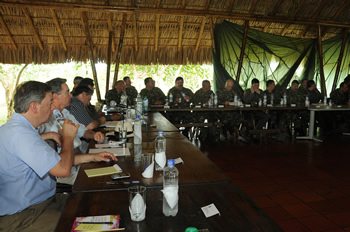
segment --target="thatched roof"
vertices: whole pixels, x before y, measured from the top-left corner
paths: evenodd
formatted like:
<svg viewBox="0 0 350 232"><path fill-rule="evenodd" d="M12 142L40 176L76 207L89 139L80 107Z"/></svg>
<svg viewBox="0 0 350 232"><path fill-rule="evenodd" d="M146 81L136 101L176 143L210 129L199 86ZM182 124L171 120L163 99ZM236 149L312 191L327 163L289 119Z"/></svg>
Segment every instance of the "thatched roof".
<svg viewBox="0 0 350 232"><path fill-rule="evenodd" d="M244 25L245 20L249 20L249 28L279 35L303 38L317 38L320 25L322 39L330 38L340 33L344 33L344 29L350 27L349 0L204 0L70 0L0 0L0 63L47 63L64 62L68 60L85 61L93 56L96 61L108 62L108 50L112 51L112 64L117 60L118 48L122 37L122 44L121 63L148 64L159 62L163 64L212 63L212 37L214 24L227 20L237 24ZM89 55L90 50L94 52Z"/></svg>

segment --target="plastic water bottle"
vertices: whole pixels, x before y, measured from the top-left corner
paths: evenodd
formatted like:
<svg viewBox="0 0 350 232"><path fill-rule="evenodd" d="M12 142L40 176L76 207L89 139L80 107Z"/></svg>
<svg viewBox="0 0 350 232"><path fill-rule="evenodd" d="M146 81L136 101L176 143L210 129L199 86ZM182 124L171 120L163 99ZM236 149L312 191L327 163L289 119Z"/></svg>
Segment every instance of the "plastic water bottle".
<svg viewBox="0 0 350 232"><path fill-rule="evenodd" d="M143 113L148 113L148 99L146 95L143 101Z"/></svg>
<svg viewBox="0 0 350 232"><path fill-rule="evenodd" d="M142 114L142 99L140 94L137 95L136 110L136 115L137 115L141 116Z"/></svg>
<svg viewBox="0 0 350 232"><path fill-rule="evenodd" d="M239 106L238 100L238 96L236 92L234 95L234 106Z"/></svg>
<svg viewBox="0 0 350 232"><path fill-rule="evenodd" d="M325 107L326 105L327 107L327 96L325 94L324 99L323 103Z"/></svg>
<svg viewBox="0 0 350 232"><path fill-rule="evenodd" d="M271 93L271 104L270 102L271 106L273 106L274 102L274 95L275 94Z"/></svg>
<svg viewBox="0 0 350 232"><path fill-rule="evenodd" d="M287 96L285 92L283 95L283 106L286 106L287 104Z"/></svg>
<svg viewBox="0 0 350 232"><path fill-rule="evenodd" d="M158 134L158 135L155 140L155 160L156 162L155 167L156 171L160 171L164 169L165 164L164 162L164 166L160 166L157 161L158 160L166 161L166 140L164 136L163 131L159 131Z"/></svg>
<svg viewBox="0 0 350 232"><path fill-rule="evenodd" d="M264 93L263 102L263 106L266 106L267 104L267 95L268 94Z"/></svg>
<svg viewBox="0 0 350 232"><path fill-rule="evenodd" d="M217 95L214 95L214 106L217 106L218 104L218 100Z"/></svg>
<svg viewBox="0 0 350 232"><path fill-rule="evenodd" d="M172 103L173 101L173 94L171 92L169 95L169 103Z"/></svg>
<svg viewBox="0 0 350 232"><path fill-rule="evenodd" d="M175 163L173 159L169 159L168 161L168 165L165 169L164 167L163 180L163 188L164 190L168 190L177 191L177 199L178 197L178 177L179 173L177 168L175 167ZM178 200L176 203L174 207L172 208L170 207L165 198L163 194L163 212L165 216L176 216L176 215L178 211Z"/></svg>
<svg viewBox="0 0 350 232"><path fill-rule="evenodd" d="M260 97L258 104L259 107L263 106L262 105L262 99Z"/></svg>
<svg viewBox="0 0 350 232"><path fill-rule="evenodd" d="M142 127L140 117L141 116L137 115L134 123L134 144L142 144Z"/></svg>
<svg viewBox="0 0 350 232"><path fill-rule="evenodd" d="M127 98L126 94L122 93L120 100L120 104L127 106Z"/></svg>
<svg viewBox="0 0 350 232"><path fill-rule="evenodd" d="M305 100L305 107L309 107L309 103L310 104L308 95L306 95Z"/></svg>

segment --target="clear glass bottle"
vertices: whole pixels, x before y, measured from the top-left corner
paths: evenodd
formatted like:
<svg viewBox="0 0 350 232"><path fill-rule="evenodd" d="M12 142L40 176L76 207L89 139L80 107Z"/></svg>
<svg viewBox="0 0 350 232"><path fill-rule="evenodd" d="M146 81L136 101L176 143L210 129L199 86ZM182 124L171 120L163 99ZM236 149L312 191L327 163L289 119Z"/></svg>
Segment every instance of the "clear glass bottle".
<svg viewBox="0 0 350 232"><path fill-rule="evenodd" d="M155 140L155 167L156 171L161 171L164 169L166 161L166 139L162 131L160 131L159 130L158 135Z"/></svg>
<svg viewBox="0 0 350 232"><path fill-rule="evenodd" d="M177 168L175 167L175 163L173 159L169 159L168 162L168 166L164 169L163 176L163 190L168 191L177 191L177 200L174 206L170 207L164 195L163 196L163 212L165 216L176 216L176 215L178 211L178 180L179 172Z"/></svg>
<svg viewBox="0 0 350 232"><path fill-rule="evenodd" d="M148 99L146 95L143 101L143 113L148 113Z"/></svg>
<svg viewBox="0 0 350 232"><path fill-rule="evenodd" d="M137 115L141 116L142 114L142 99L140 94L137 95L136 110L135 108L136 112L136 116Z"/></svg>
<svg viewBox="0 0 350 232"><path fill-rule="evenodd" d="M134 144L142 144L142 128L141 123L140 116L137 115L134 123Z"/></svg>

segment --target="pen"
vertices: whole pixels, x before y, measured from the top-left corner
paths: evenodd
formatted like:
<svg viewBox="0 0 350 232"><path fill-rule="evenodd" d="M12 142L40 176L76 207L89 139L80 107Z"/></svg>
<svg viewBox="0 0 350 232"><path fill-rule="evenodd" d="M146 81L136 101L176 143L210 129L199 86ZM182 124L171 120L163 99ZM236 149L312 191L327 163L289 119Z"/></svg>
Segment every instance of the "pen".
<svg viewBox="0 0 350 232"><path fill-rule="evenodd" d="M113 224L113 222L78 222L81 224Z"/></svg>
<svg viewBox="0 0 350 232"><path fill-rule="evenodd" d="M133 181L129 182L115 181L110 181L106 182L100 182L98 183L105 184L125 184L123 185L133 184L140 183L140 181Z"/></svg>

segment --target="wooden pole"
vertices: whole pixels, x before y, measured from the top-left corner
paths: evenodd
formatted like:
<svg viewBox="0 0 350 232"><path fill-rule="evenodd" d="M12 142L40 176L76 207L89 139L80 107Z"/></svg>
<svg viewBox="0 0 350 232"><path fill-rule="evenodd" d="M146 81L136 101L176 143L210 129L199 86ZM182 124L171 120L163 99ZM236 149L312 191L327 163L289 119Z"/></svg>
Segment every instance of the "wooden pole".
<svg viewBox="0 0 350 232"><path fill-rule="evenodd" d="M332 88L332 91L336 89L338 80L339 78L339 74L341 66L344 53L344 51L346 43L348 36L348 34L349 30L347 29L344 30L344 35L340 52L339 57L337 62L337 66L334 80Z"/></svg>
<svg viewBox="0 0 350 232"><path fill-rule="evenodd" d="M125 14L123 14L123 16L121 30L119 43L117 51L117 55L116 60L115 70L113 82L112 88L114 88L116 83L118 79L119 66L120 62L122 49L124 36L125 32L126 22L127 15Z"/></svg>
<svg viewBox="0 0 350 232"><path fill-rule="evenodd" d="M206 17L202 17L202 22L200 28L199 33L196 44L195 51L196 52L197 52L199 47L202 36L206 22L207 17L206 19Z"/></svg>
<svg viewBox="0 0 350 232"><path fill-rule="evenodd" d="M15 43L10 31L9 30L4 20L3 19L3 18L0 13L0 23L1 23L3 27L6 32L7 36L11 43L14 49L17 50L17 46L16 43Z"/></svg>
<svg viewBox="0 0 350 232"><path fill-rule="evenodd" d="M62 45L65 51L67 51L67 47L63 33L63 31L62 30L56 14L54 9L50 9L51 14L53 18L55 24L62 43Z"/></svg>
<svg viewBox="0 0 350 232"><path fill-rule="evenodd" d="M34 25L30 15L29 14L26 8L23 7L22 9L25 16L27 20L27 22L28 22L36 41L40 49L43 51L44 49L38 33Z"/></svg>
<svg viewBox="0 0 350 232"><path fill-rule="evenodd" d="M107 58L107 65L106 82L106 94L109 89L110 72L110 67L112 51L112 45L113 35L113 31L110 31L109 34L108 49L107 53L108 51Z"/></svg>
<svg viewBox="0 0 350 232"><path fill-rule="evenodd" d="M213 24L213 18L209 18L210 26L211 34L212 42L212 46L215 54L216 54L216 50L214 36L214 30L215 24Z"/></svg>
<svg viewBox="0 0 350 232"><path fill-rule="evenodd" d="M247 36L249 25L249 21L245 21L245 26L243 38L241 50L240 56L239 65L238 67L236 80L238 83L240 79L240 77L243 61L244 53L246 44Z"/></svg>
<svg viewBox="0 0 350 232"><path fill-rule="evenodd" d="M89 31L87 18L86 13L87 12L81 12L81 19L83 27L85 33L88 51L88 53L91 64L93 76L95 87L96 92L98 101L101 102L101 98L99 86L98 82L96 69L95 64L95 59L93 53L93 45Z"/></svg>
<svg viewBox="0 0 350 232"><path fill-rule="evenodd" d="M325 76L324 78L323 55L322 42L321 27L322 26L318 25L318 38L317 43L318 47L318 51L320 70L321 88L321 93L324 95L326 95Z"/></svg>

